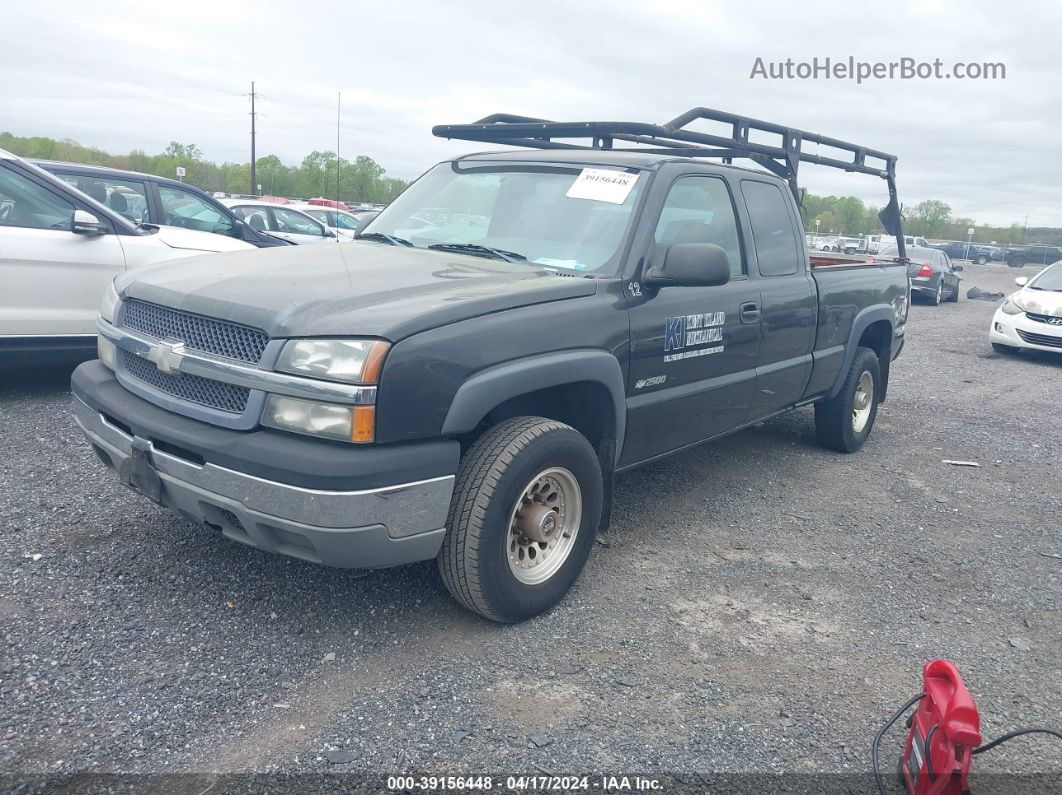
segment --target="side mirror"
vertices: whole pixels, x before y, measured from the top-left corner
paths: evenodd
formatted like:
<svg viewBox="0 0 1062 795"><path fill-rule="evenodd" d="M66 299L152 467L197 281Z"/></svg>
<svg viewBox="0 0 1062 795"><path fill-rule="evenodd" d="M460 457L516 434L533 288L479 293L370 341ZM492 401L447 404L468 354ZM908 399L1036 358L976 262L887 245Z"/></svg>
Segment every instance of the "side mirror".
<svg viewBox="0 0 1062 795"><path fill-rule="evenodd" d="M727 254L723 248L717 245L704 243L675 243L668 248L662 265L650 268L644 280L644 284L653 288L672 286L719 286L728 283L730 279L730 266Z"/></svg>
<svg viewBox="0 0 1062 795"><path fill-rule="evenodd" d="M1016 286L1023 287L1027 285L1030 280L1026 277L1018 277L1014 279Z"/></svg>
<svg viewBox="0 0 1062 795"><path fill-rule="evenodd" d="M963 271L964 271L964 266L962 265L954 264L953 266L953 270L958 272Z"/></svg>
<svg viewBox="0 0 1062 795"><path fill-rule="evenodd" d="M72 231L77 234L88 235L101 235L106 233L109 229L108 225L103 223L93 214L81 209L75 209L72 222Z"/></svg>

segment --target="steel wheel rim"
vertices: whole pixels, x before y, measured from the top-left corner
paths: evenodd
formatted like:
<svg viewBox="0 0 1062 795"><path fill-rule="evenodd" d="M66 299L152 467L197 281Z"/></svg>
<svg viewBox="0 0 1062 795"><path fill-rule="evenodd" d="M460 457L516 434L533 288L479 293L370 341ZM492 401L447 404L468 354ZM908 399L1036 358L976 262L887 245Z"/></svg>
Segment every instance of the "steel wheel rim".
<svg viewBox="0 0 1062 795"><path fill-rule="evenodd" d="M872 374L868 371L864 371L861 375L853 397L852 416L852 427L855 433L859 433L866 427L873 405L873 392L874 386Z"/></svg>
<svg viewBox="0 0 1062 795"><path fill-rule="evenodd" d="M574 547L580 529L582 513L581 489L576 478L568 469L553 467L542 471L528 482L509 515L505 550L511 573L518 581L527 585L537 585L546 582L562 567Z"/></svg>

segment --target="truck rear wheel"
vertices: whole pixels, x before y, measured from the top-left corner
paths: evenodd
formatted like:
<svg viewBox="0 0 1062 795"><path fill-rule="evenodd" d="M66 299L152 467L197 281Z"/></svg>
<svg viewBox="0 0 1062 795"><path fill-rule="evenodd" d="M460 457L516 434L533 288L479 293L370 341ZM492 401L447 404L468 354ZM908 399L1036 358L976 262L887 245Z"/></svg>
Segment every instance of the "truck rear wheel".
<svg viewBox="0 0 1062 795"><path fill-rule="evenodd" d="M816 432L819 443L826 447L840 452L853 453L860 449L868 437L875 421L878 403L880 368L877 356L873 350L861 346L857 351L845 381L839 393L832 399L821 401L815 405Z"/></svg>
<svg viewBox="0 0 1062 795"><path fill-rule="evenodd" d="M603 479L598 459L587 438L566 424L538 417L517 417L494 426L472 445L461 461L447 523L448 529L437 562L447 590L465 607L497 622L518 622L549 609L561 600L583 569L590 551L602 511Z"/></svg>

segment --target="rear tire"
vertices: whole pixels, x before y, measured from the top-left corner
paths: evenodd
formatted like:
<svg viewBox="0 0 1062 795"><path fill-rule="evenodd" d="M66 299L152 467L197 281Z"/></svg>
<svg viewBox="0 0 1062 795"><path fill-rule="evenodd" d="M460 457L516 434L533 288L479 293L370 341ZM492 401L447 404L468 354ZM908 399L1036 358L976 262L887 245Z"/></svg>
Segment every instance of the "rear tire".
<svg viewBox="0 0 1062 795"><path fill-rule="evenodd" d="M941 303L943 296L943 281L941 278L935 293L927 298L931 306L937 306Z"/></svg>
<svg viewBox="0 0 1062 795"><path fill-rule="evenodd" d="M982 255L976 258L975 262L979 265L986 265L989 261L988 256Z"/></svg>
<svg viewBox="0 0 1062 795"><path fill-rule="evenodd" d="M862 447L871 432L877 413L880 377L880 365L875 351L861 346L857 351L841 390L834 398L822 401L815 405L816 432L819 443L827 448L846 453L854 453Z"/></svg>
<svg viewBox="0 0 1062 795"><path fill-rule="evenodd" d="M585 566L599 524L603 498L603 479L598 458L586 437L566 424L539 417L516 417L491 428L473 444L461 460L447 522L448 529L437 560L445 586L461 605L491 620L508 623L521 621L552 608L562 599ZM528 534L549 534L550 541L533 541Z"/></svg>

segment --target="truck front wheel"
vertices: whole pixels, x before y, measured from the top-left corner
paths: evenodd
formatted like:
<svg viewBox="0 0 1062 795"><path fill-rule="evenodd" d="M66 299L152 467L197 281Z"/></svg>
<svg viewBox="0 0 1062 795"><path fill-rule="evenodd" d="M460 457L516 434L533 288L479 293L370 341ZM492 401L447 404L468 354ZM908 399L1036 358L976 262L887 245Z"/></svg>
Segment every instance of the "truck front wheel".
<svg viewBox="0 0 1062 795"><path fill-rule="evenodd" d="M815 404L815 419L818 442L826 447L840 452L853 453L860 449L868 437L875 421L878 404L880 369L878 358L874 351L862 346L857 351L842 388L834 398Z"/></svg>
<svg viewBox="0 0 1062 795"><path fill-rule="evenodd" d="M583 569L592 545L602 509L603 481L599 461L590 442L570 425L538 417L516 417L491 428L475 442L462 458L448 517L447 532L437 561L445 586L460 604L498 622L518 622L549 609L561 600Z"/></svg>

